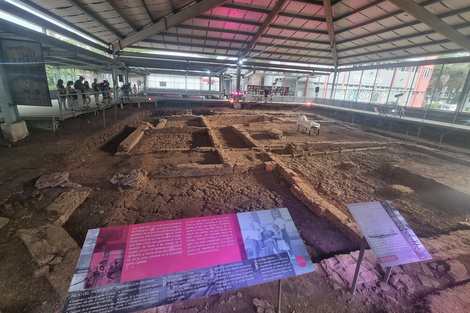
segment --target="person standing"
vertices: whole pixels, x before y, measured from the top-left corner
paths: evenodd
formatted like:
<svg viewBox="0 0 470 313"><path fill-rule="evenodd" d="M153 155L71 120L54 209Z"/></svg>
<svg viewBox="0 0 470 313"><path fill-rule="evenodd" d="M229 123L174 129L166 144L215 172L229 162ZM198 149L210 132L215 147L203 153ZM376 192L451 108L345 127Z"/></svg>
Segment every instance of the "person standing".
<svg viewBox="0 0 470 313"><path fill-rule="evenodd" d="M92 84L92 90L94 97L95 101L95 105L99 106L99 98L100 90L98 82L96 78L95 78Z"/></svg>
<svg viewBox="0 0 470 313"><path fill-rule="evenodd" d="M68 81L66 87L66 89L67 97L70 109L72 109L72 111L75 104L75 100L79 99L78 98L77 93L73 86L74 85L73 81Z"/></svg>
<svg viewBox="0 0 470 313"><path fill-rule="evenodd" d="M137 96L137 88L136 84L134 84L133 89L133 95L136 96Z"/></svg>
<svg viewBox="0 0 470 313"><path fill-rule="evenodd" d="M106 103L110 102L109 86L109 82L106 80L103 81L102 89L101 87L103 98L102 103Z"/></svg>
<svg viewBox="0 0 470 313"><path fill-rule="evenodd" d="M264 92L265 104L267 101L267 99L269 94L269 90L267 89L265 89Z"/></svg>
<svg viewBox="0 0 470 313"><path fill-rule="evenodd" d="M81 93L82 102L83 106L86 106L86 88L83 82L84 82L84 77L82 76L80 76L78 80L75 81L74 86L74 87L77 92Z"/></svg>
<svg viewBox="0 0 470 313"><path fill-rule="evenodd" d="M64 81L61 79L59 79L57 83L56 87L59 93L58 97L59 105L59 109L63 108L61 109L67 110L66 105L66 97L67 92L64 85L63 86Z"/></svg>
<svg viewBox="0 0 470 313"><path fill-rule="evenodd" d="M88 81L85 81L84 84L85 88L86 104L84 106L85 108L89 108L89 104L91 103L91 98L90 93L91 95L91 89Z"/></svg>

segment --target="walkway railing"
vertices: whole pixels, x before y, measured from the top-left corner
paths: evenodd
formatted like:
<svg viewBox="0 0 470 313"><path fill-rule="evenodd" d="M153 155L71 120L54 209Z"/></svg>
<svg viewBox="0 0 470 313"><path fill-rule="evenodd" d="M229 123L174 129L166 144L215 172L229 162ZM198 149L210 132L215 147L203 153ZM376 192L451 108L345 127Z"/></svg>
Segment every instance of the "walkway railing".
<svg viewBox="0 0 470 313"><path fill-rule="evenodd" d="M405 107L393 105L386 105L376 104L337 100L323 99L316 99L315 103L326 105L328 107L335 107L357 111L372 112L379 114L385 111L391 112L393 110L399 113L403 107L406 115L404 116L412 118L419 119L423 121L431 121L449 124L448 126L452 127L455 125L470 125L470 113L466 112L459 112L438 110L427 108Z"/></svg>

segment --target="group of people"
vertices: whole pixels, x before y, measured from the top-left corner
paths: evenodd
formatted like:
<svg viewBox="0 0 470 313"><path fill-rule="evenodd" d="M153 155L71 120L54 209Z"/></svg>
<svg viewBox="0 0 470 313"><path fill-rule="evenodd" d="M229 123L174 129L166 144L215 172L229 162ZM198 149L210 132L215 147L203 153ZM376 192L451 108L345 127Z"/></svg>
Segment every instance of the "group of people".
<svg viewBox="0 0 470 313"><path fill-rule="evenodd" d="M79 79L74 82L69 80L64 87L64 80L59 79L56 86L59 93L59 107L64 110L72 109L76 106L81 104L85 108L90 108L91 99L91 95L93 95L96 106L99 106L100 93L102 95L102 99L101 103L110 103L113 98L112 89L107 79L99 83L96 77L90 86L83 76L80 76ZM136 84L132 89L130 83L126 83L121 89L123 92L125 99L129 100L129 97L132 91L137 95L137 88Z"/></svg>
<svg viewBox="0 0 470 313"><path fill-rule="evenodd" d="M112 262L108 265L108 259L104 258L98 265L93 267L93 270L89 271L89 272L85 281L85 288L93 288L110 284L119 283L121 278L123 263L122 265L122 260L117 258Z"/></svg>
<svg viewBox="0 0 470 313"><path fill-rule="evenodd" d="M277 218L270 229L254 221L250 222L250 230L245 232L245 241L247 252L249 258L256 258L275 254L279 254L286 251L291 259L292 257L292 251L290 239L285 228L285 223L283 223L282 219Z"/></svg>

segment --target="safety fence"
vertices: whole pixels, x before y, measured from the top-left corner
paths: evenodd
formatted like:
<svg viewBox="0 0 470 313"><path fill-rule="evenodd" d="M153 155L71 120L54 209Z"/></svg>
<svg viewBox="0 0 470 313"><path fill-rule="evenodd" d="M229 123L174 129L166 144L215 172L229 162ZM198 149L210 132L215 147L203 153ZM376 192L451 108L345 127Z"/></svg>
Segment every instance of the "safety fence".
<svg viewBox="0 0 470 313"><path fill-rule="evenodd" d="M446 111L427 108L407 107L392 105L383 105L350 101L346 101L325 99L316 99L314 103L325 105L328 107L336 107L341 108L344 110L350 110L376 113L378 115L393 117L399 118L402 114L407 117L428 121L443 123L447 124L446 126L452 127L455 125L470 125L470 113L466 112Z"/></svg>

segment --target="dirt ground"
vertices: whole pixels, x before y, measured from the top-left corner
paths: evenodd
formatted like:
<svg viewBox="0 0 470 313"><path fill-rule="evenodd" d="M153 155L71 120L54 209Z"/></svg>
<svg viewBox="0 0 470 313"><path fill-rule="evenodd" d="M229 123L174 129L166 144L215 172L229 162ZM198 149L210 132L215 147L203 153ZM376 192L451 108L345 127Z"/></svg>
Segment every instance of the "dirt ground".
<svg viewBox="0 0 470 313"><path fill-rule="evenodd" d="M201 116L166 116L149 108L140 110L126 108L118 111L118 119L113 119L114 111L109 111L107 124L104 128L102 116L85 115L61 122L58 132L30 130L30 136L14 145L0 141L0 216L11 220L0 231L0 313L19 312L60 312L63 302L44 275L38 273L38 266L17 234L18 230L40 227L57 219L57 213L46 211L45 207L67 188L57 187L37 190L34 185L36 178L47 172L70 172L69 181L82 185L77 190L90 192L88 198L62 226L81 248L88 229L119 225L217 215L284 207L288 208L313 262L356 251L359 247L326 219L317 216L290 192L289 185L277 171L266 172L264 162L269 159L268 153L275 155L301 176L326 200L348 215L346 204L382 200L391 200L420 238L431 238L461 229L459 222L470 221L470 179L468 167L468 152L445 146L445 150L459 156L460 163L441 157L442 151L417 149L416 144L377 134L368 130L306 112L308 117L322 123L320 136L297 131L295 122L298 112L278 112L219 109L204 109L211 114L204 117L219 145L216 151ZM365 288L353 297L346 289L333 287L325 278L315 273L283 279L281 312L426 312L427 308L424 297L436 290L422 289L413 293L401 288L390 288L380 284ZM149 312L269 312L278 306L278 281L263 284L170 305ZM218 151L222 151L232 163L244 164L246 172L229 175L194 177L166 177L161 175L182 164L223 164ZM162 118L168 119L164 129L149 129L128 155L115 155L121 142L144 121L156 126ZM145 170L147 177L137 188L118 188L109 181L116 174L127 174L135 169ZM238 136L231 125L244 129L259 146L253 148ZM273 129L283 131L282 139L274 138L268 132ZM462 261L470 272L470 258ZM70 279L76 264L71 264Z"/></svg>

